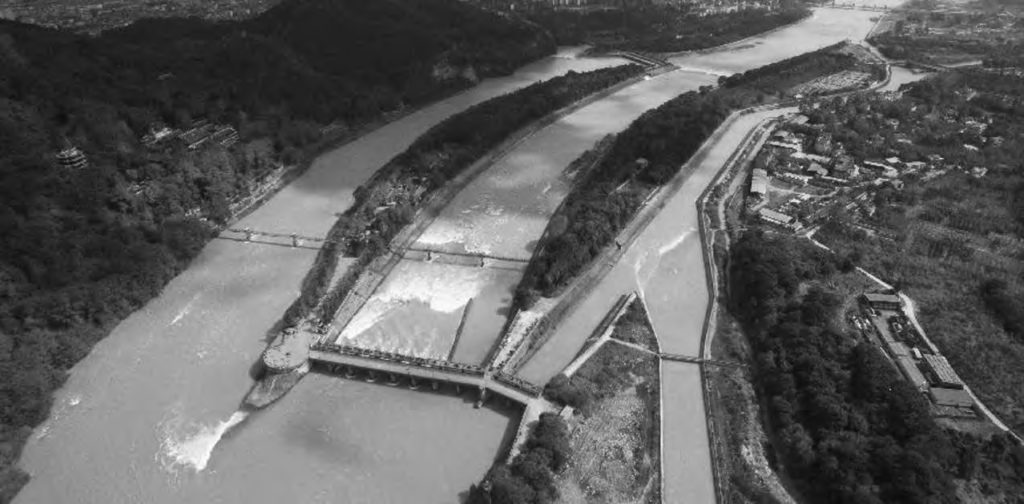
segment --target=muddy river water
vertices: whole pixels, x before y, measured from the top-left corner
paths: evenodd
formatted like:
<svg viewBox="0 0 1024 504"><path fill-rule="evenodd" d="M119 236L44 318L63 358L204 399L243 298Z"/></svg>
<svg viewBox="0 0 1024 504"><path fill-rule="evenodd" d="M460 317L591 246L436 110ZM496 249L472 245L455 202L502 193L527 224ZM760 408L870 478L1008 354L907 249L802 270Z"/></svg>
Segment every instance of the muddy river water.
<svg viewBox="0 0 1024 504"><path fill-rule="evenodd" d="M475 409L463 398L312 375L268 410L249 414L236 408L252 383L248 373L282 312L293 300L316 251L214 239L189 268L170 283L161 296L124 321L80 363L56 398L53 416L33 434L21 464L34 478L16 499L16 503L268 503L279 502L452 503L485 472L516 423L518 412L496 408ZM799 24L716 53L681 57L673 62L686 69L638 83L580 109L529 137L466 189L420 240L426 244L526 257L567 187L560 174L568 163L608 133L621 130L644 111L684 91L714 82L715 74L746 70L845 39L860 39L871 29L873 13L821 10ZM542 383L565 365L620 292L641 288L666 351L694 354L707 294L695 228L693 200L714 173L713 154L601 285L523 371L525 377ZM431 126L475 103L570 70L580 71L622 63L613 59L577 58L574 50L565 50L505 78L493 79L390 124L319 158L308 172L239 224L261 230L322 236L351 202L354 188ZM414 294L400 281L368 327L387 322L391 329L377 333L380 344L425 353L447 351L444 342L467 292L481 299L472 334L485 334L462 350L465 361L485 354L518 276L505 271L466 283L439 281L438 276L462 279L463 273L443 272ZM666 502L709 502L710 476L697 368L666 367L665 416L680 419L666 426ZM435 320L409 316L386 318L392 308L416 308L443 313ZM436 342L413 341L430 328L437 329ZM384 341L389 333L406 334L407 342ZM740 127L717 152L727 154L729 140L742 138ZM443 292L449 284L459 284L463 294ZM431 273L410 268L412 277ZM410 329L402 324L433 325Z"/></svg>

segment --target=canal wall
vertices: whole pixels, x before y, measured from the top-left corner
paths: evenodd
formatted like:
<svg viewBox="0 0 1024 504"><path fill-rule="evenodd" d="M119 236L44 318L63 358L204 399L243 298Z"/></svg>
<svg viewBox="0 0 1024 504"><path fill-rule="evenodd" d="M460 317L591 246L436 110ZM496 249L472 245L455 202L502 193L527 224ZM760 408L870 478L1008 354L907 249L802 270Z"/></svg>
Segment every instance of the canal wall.
<svg viewBox="0 0 1024 504"><path fill-rule="evenodd" d="M719 307L719 281L714 261L712 235L708 232L709 217L706 212L706 203L710 193L722 182L723 176L735 168L739 168L753 153L751 147L757 143L754 139L764 135L769 119L755 126L741 141L738 148L722 165L712 182L706 186L695 203L698 217L698 230L702 245L701 250L705 272L705 279L708 292L708 302L703 323L700 345L700 357L706 359L710 358L710 342L714 328L713 320L717 315ZM721 479L724 460L719 450L720 442L717 437L716 422L711 412L710 367L701 365L700 375L704 406L703 410L707 427L708 442L711 455L711 467L716 499L718 503L726 503L724 489ZM754 109L747 109L743 114L753 113Z"/></svg>

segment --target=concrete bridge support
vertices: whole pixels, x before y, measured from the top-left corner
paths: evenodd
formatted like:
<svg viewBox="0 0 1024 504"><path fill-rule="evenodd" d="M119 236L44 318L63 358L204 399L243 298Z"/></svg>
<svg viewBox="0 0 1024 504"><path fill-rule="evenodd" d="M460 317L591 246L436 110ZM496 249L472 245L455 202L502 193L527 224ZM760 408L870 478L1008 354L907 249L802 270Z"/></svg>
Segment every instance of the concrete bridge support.
<svg viewBox="0 0 1024 504"><path fill-rule="evenodd" d="M346 378L351 379L355 376L355 373L354 368L350 367L344 367L344 373Z"/></svg>
<svg viewBox="0 0 1024 504"><path fill-rule="evenodd" d="M408 387L412 390L417 390L420 388L417 380L415 376L409 376L410 382L410 386Z"/></svg>
<svg viewBox="0 0 1024 504"><path fill-rule="evenodd" d="M388 380L389 378L388 385L391 386L397 386L398 384L397 376L393 373L388 373Z"/></svg>
<svg viewBox="0 0 1024 504"><path fill-rule="evenodd" d="M479 408L485 403L487 390L485 387L480 387L479 392L478 399L474 407Z"/></svg>
<svg viewBox="0 0 1024 504"><path fill-rule="evenodd" d="M438 390L440 385L439 381L435 380L434 380L432 381L431 382L431 386L432 390L436 391Z"/></svg>
<svg viewBox="0 0 1024 504"><path fill-rule="evenodd" d="M372 370L368 370L367 373L367 382L372 383L376 382L376 372Z"/></svg>

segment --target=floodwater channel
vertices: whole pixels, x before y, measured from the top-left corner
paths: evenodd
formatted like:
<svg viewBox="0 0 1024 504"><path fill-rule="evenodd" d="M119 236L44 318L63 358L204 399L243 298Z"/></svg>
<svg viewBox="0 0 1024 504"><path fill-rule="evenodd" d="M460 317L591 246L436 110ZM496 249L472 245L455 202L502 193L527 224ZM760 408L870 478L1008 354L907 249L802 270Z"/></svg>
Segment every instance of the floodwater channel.
<svg viewBox="0 0 1024 504"><path fill-rule="evenodd" d="M284 310L294 299L314 256L313 250L216 240L153 301L124 321L78 365L56 397L52 416L31 436L21 464L34 478L15 500L19 504L67 502L111 503L392 502L453 503L485 471L515 426L518 412L493 408L473 409L466 399L311 374L270 409L252 414L236 410L252 383L248 373ZM709 73L676 71L636 84L578 110L530 136L464 191L422 238L439 247L487 248L488 252L527 256L567 186L560 171L606 134L621 130L644 111L717 78ZM665 351L693 354L707 298L692 202L713 174L714 153L623 259L522 372L525 377L541 384L562 369L620 293L641 287ZM454 113L495 96L556 75L619 64L621 60L578 58L569 49L503 78L487 80L472 89L418 111L320 157L308 172L238 224L270 232L322 236L352 201L352 190L429 128ZM702 399L695 366L676 371L665 366L665 502L711 502L710 479ZM848 38L864 37L875 13L819 10L811 19L723 52L678 58L679 66L723 72L746 70ZM409 312L375 335L382 340L405 320L425 315L424 309L446 313L431 345L387 345L432 354L443 354L460 297L438 304L436 290L449 297L447 280L415 297L398 281L384 308L400 305ZM485 278L477 283L490 300L472 308L472 334L483 334L464 358L481 355L517 280ZM722 139L722 154L743 136L739 129ZM406 337L421 335L425 318ZM453 273L455 286L469 273Z"/></svg>

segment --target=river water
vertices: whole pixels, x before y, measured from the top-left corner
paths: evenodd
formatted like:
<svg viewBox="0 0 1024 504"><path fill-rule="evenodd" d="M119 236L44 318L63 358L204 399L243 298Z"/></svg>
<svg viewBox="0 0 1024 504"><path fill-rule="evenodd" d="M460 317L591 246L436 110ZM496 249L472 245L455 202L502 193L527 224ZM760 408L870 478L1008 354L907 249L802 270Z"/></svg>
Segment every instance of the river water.
<svg viewBox="0 0 1024 504"><path fill-rule="evenodd" d="M312 262L314 251L217 239L154 300L123 323L74 369L66 386L57 394L53 416L31 437L21 465L34 476L16 503L396 502L451 503L483 473L514 426L517 413L493 409L473 409L464 399L311 375L271 409L247 416L236 407L251 385L248 368L257 359L282 312L295 299L300 282ZM516 166L545 166L545 174L562 167L608 132L621 130L636 116L681 92L713 81L715 74L755 67L868 31L872 14L822 10L809 20L724 53L680 58L679 64L698 72L673 72L641 83L599 101L538 132L506 158L510 166L506 183L514 183ZM694 334L707 299L690 201L674 202L649 228L661 230L660 236L642 235L643 250L632 251L523 371L525 377L541 383L562 368L620 293L642 286L665 350L692 354ZM568 51L528 66L510 77L485 81L473 89L433 105L321 157L309 171L238 225L265 231L321 236L352 202L352 190L434 124L453 113L507 91L572 70L581 71L619 63L614 60L578 59ZM681 417L666 424L666 502L707 502L708 463L699 382L688 369L666 369L664 377L674 383L665 394L665 419ZM439 221L440 235L452 235L475 227L451 214ZM529 243L493 241L495 249L523 255ZM539 219L502 224L533 233L543 228ZM474 247L488 240L462 233L460 239ZM501 171L490 180L500 186ZM557 196L557 177L549 179Z"/></svg>
<svg viewBox="0 0 1024 504"><path fill-rule="evenodd" d="M235 410L252 384L248 371L265 347L267 335L295 297L314 256L313 250L221 240L212 241L187 270L172 281L161 295L122 323L74 369L65 387L56 395L53 416L34 433L24 452L21 466L34 477L16 499L17 504L91 503L414 502L456 502L458 493L480 478L493 459L504 434L516 423L515 414L489 409L476 410L457 398L311 375L271 409L249 417ZM452 114L503 93L574 70L583 71L618 64L621 60L575 58L576 50L564 50L556 56L531 64L509 77L487 80L470 90L430 106L322 156L307 173L238 224L260 230L322 237L352 201L352 190L427 129Z"/></svg>

